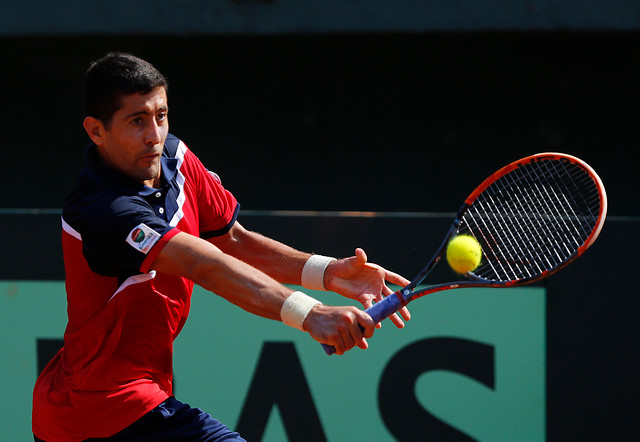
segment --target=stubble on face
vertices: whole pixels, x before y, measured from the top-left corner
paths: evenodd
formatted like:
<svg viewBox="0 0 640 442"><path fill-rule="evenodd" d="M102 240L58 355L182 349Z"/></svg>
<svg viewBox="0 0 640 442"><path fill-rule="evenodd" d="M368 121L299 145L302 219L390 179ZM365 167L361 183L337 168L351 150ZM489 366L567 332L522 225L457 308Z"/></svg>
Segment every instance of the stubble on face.
<svg viewBox="0 0 640 442"><path fill-rule="evenodd" d="M160 157L156 157L158 158L153 159L149 166L134 167L130 168L127 174L134 179L139 182L154 181L159 178L160 174Z"/></svg>

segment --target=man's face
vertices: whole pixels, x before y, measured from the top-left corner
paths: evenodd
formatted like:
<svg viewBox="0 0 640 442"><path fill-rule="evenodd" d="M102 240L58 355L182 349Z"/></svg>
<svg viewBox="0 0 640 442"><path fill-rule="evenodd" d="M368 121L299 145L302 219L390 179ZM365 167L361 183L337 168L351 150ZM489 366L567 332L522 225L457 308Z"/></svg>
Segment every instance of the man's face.
<svg viewBox="0 0 640 442"><path fill-rule="evenodd" d="M121 101L122 107L115 112L109 126L102 125L102 135L97 143L100 154L104 161L137 181L152 187L160 187L160 160L166 138L168 134L168 108L166 90L162 87L158 87L144 95L138 94L124 95Z"/></svg>

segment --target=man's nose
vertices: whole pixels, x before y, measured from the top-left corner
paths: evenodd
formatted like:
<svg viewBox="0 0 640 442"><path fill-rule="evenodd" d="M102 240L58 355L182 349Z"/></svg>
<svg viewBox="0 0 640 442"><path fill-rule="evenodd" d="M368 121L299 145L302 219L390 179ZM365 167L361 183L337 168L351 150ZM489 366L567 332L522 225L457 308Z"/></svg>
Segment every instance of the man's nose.
<svg viewBox="0 0 640 442"><path fill-rule="evenodd" d="M161 135L161 128L157 121L154 120L147 127L145 135L145 142L149 144L159 144L162 138Z"/></svg>

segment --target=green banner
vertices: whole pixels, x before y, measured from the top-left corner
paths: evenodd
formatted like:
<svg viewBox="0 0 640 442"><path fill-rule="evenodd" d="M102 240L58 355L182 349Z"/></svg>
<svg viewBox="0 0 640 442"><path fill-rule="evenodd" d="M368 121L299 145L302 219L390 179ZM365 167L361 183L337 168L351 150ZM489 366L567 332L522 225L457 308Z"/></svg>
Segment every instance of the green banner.
<svg viewBox="0 0 640 442"><path fill-rule="evenodd" d="M196 287L190 318L175 345L175 375L177 399L204 409L223 422L242 431L249 440L280 441L305 436L305 440L362 440L379 441L430 437L435 440L450 436L486 441L522 440L545 441L545 290L541 287L454 290L430 295L410 305L413 318L402 331L387 321L369 342L369 350L355 349L342 356L327 356L309 336L276 322L252 316L214 295ZM40 365L61 341L66 321L64 282L1 281L0 286L0 307L3 355L0 364L3 377L2 394L13 403L0 416L0 431L7 440L30 440L31 391ZM327 304L343 304L343 299L333 293L311 293Z"/></svg>

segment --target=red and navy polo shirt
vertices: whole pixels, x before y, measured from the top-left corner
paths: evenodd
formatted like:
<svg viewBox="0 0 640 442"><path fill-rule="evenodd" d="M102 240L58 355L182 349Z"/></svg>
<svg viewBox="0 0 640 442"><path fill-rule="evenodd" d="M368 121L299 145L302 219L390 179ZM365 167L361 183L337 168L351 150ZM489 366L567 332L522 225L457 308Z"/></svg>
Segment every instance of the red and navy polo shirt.
<svg viewBox="0 0 640 442"><path fill-rule="evenodd" d="M166 243L179 231L206 238L222 235L231 229L238 215L239 205L233 195L223 187L217 175L208 171L182 141L170 134L166 140L161 160L162 188L150 188L103 164L94 145L87 148L86 163L76 188L66 200L62 217L62 236L68 309L68 323L64 335L65 345L40 375L34 390L33 413L33 432L49 442L83 440L90 437L106 437L114 434L137 420L172 394L172 344L187 320L193 283L187 279L159 273L150 267Z"/></svg>

